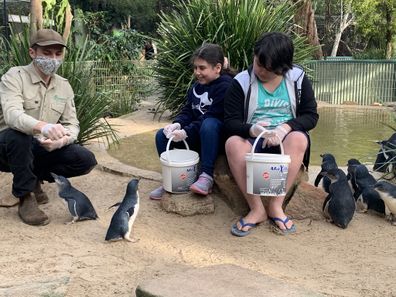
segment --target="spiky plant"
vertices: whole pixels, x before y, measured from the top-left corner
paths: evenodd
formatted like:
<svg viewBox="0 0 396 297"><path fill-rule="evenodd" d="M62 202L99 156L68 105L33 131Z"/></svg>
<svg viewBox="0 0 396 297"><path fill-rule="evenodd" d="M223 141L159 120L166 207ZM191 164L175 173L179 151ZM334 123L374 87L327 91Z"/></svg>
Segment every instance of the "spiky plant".
<svg viewBox="0 0 396 297"><path fill-rule="evenodd" d="M205 42L211 42L221 45L233 68L240 70L244 69L252 63L254 43L262 33L273 31L285 32L291 35L295 45L295 62L303 63L311 57L314 49L306 43L305 39L293 33L293 21L294 7L287 0L277 5L260 0L191 0L187 1L179 1L175 3L176 10L169 14L161 13L158 30L159 39L158 44L159 53L157 65L155 69L159 84L162 90L162 95L157 105L157 111L163 111L169 109L174 116L182 105L188 88L193 80L190 62L190 57L194 50Z"/></svg>
<svg viewBox="0 0 396 297"><path fill-rule="evenodd" d="M106 138L108 142L117 141L118 139L115 131L112 126L108 123L104 117L112 101L108 93L97 91L94 83L92 79L94 76L94 70L93 65L88 62L95 45L88 46L87 39L81 47L71 47L71 51L66 56L67 58L60 68L58 72L61 76L67 78L73 89L75 94L74 100L76 107L77 115L80 125L80 132L77 139L78 143L83 144L93 139Z"/></svg>

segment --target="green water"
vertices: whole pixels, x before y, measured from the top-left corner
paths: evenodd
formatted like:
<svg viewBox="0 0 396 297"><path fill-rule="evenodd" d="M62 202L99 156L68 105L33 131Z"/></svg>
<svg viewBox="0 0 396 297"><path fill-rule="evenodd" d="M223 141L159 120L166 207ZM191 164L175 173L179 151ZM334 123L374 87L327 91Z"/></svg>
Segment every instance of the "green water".
<svg viewBox="0 0 396 297"><path fill-rule="evenodd" d="M395 132L384 124L389 124L396 127L396 122L394 118L394 114L387 109L372 107L361 107L355 106L351 107L323 107L319 109L319 121L315 129L311 131L311 138L312 142L311 151L311 165L317 165L321 164L321 159L320 154L325 153L331 153L335 156L339 166L343 166L347 164L347 160L354 157L362 162L374 163L379 146L373 141L387 139Z"/></svg>
<svg viewBox="0 0 396 297"><path fill-rule="evenodd" d="M386 109L370 107L362 107L354 106L352 107L323 107L319 109L320 118L317 126L311 132L311 165L321 165L321 159L320 154L327 153L332 153L336 158L338 165L342 166L346 165L348 159L353 158L359 159L361 162L370 163L374 162L379 146L373 141L387 139L393 134L393 130L387 127L384 123L396 126L393 113ZM156 131L149 132L136 135L121 140L119 146L111 146L109 150L109 154L126 164L140 168L160 172L161 167L156 150L154 139Z"/></svg>

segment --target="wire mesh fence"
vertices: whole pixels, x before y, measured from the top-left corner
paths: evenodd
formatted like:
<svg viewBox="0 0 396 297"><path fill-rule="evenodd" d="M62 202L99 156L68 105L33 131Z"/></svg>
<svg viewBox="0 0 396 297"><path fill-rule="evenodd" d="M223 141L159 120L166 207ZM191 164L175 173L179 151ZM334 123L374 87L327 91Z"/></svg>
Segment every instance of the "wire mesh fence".
<svg viewBox="0 0 396 297"><path fill-rule="evenodd" d="M333 104L342 104L346 102L352 102L361 105L371 105L374 103L381 103L392 102L396 100L396 81L395 79L396 61L392 60L359 60L341 59L338 60L312 61L306 66L312 70L312 80L317 100Z"/></svg>
<svg viewBox="0 0 396 297"><path fill-rule="evenodd" d="M95 86L95 90L107 94L112 100L112 105L109 109L112 116L118 116L132 111L136 109L139 102L153 92L156 84L154 79L152 63L145 61L126 61L85 61L87 67L91 67L93 75L92 80Z"/></svg>

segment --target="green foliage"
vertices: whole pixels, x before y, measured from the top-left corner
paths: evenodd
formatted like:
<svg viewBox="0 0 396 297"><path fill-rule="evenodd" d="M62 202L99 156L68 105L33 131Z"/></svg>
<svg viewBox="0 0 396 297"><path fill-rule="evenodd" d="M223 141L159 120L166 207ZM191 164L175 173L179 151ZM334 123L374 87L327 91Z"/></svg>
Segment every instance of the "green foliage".
<svg viewBox="0 0 396 297"><path fill-rule="evenodd" d="M115 24L120 25L127 23L128 16L130 18L131 24L131 28L144 32L151 32L155 30L155 24L157 20L156 11L157 0L114 0L110 1L106 0L73 0L72 3L85 11L106 11L109 17L109 21L105 26L110 27ZM167 1L159 1L163 3Z"/></svg>
<svg viewBox="0 0 396 297"><path fill-rule="evenodd" d="M86 62L91 56L94 46L89 46L87 41L81 48L71 47L71 51L67 54L64 62L58 72L62 76L68 79L75 93L74 99L76 106L77 114L80 124L80 132L77 141L81 144L85 143L90 140L100 138L105 138L112 141L117 141L117 136L114 129L110 125L103 116L105 115L111 102L111 97L107 94L102 92L98 92L92 78L94 74L94 69L90 63Z"/></svg>
<svg viewBox="0 0 396 297"><path fill-rule="evenodd" d="M374 49L369 49L359 53L354 54L354 59L362 59L366 60L371 59L379 60L381 59L385 59L385 49L377 48L372 48Z"/></svg>
<svg viewBox="0 0 396 297"><path fill-rule="evenodd" d="M67 0L60 0L58 4L57 2L59 1L55 0L42 0L43 8L43 17L45 21L53 21L56 26L54 29L59 32L62 32L64 27L64 23L65 11L68 5L69 5L69 1ZM50 24L45 24L50 27ZM55 13L56 10L56 15Z"/></svg>
<svg viewBox="0 0 396 297"><path fill-rule="evenodd" d="M26 65L31 62L31 58L28 53L29 45L29 29L25 26L20 33L16 33L12 27L10 28L11 30L10 42L5 41L7 45L11 52L10 54L9 67L19 65Z"/></svg>
<svg viewBox="0 0 396 297"><path fill-rule="evenodd" d="M313 48L305 43L306 40L292 33L294 7L285 1L277 5L266 4L265 1L257 0L191 0L176 2L176 11L169 14L162 13L160 17L161 21L158 28L158 34L161 38L157 41L159 52L157 65L155 69L157 74L159 84L163 91L163 95L157 105L157 110L162 111L169 109L174 116L182 105L188 88L193 80L190 59L192 52L206 41L221 45L233 68L240 70L245 69L253 61L253 47L256 40L263 32L278 31L289 33L292 37L295 45L295 61L302 64L312 56Z"/></svg>
<svg viewBox="0 0 396 297"><path fill-rule="evenodd" d="M96 41L90 41L96 44L92 53L93 59L98 60L104 60L108 61L117 60L134 60L138 59L141 51L144 45L145 37L137 32L133 30L116 30L111 35L107 34L101 35L100 39Z"/></svg>

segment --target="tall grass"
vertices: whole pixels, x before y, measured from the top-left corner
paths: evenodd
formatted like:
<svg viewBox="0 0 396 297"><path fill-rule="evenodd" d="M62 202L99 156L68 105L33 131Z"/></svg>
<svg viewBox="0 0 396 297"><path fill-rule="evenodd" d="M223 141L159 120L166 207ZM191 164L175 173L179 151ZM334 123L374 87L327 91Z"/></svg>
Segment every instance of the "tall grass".
<svg viewBox="0 0 396 297"><path fill-rule="evenodd" d="M169 14L161 13L158 31L159 38L158 43L159 52L157 65L155 69L159 84L163 92L157 106L157 111L163 111L169 109L174 116L182 105L188 88L193 81L190 57L194 50L205 42L217 43L222 46L233 68L240 70L244 69L252 63L254 43L263 32L277 31L284 32L291 35L295 45L295 61L302 64L311 57L314 49L306 43L305 39L293 33L293 16L295 8L288 0L276 5L260 0L191 0L177 2L175 11Z"/></svg>

